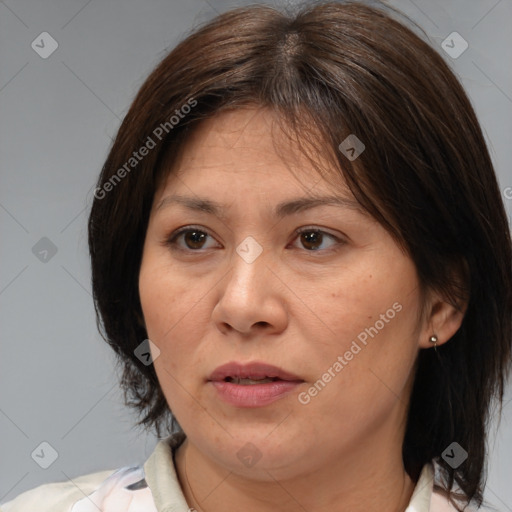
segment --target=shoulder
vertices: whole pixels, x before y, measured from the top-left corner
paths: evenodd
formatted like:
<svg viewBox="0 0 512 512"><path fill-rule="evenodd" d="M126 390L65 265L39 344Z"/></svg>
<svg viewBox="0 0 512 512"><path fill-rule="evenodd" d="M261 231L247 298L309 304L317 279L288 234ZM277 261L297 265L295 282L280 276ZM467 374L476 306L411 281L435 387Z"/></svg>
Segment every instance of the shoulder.
<svg viewBox="0 0 512 512"><path fill-rule="evenodd" d="M457 512L457 508L450 502L446 495L446 493L439 489L435 489L431 496L430 511L428 512ZM463 512L491 512L491 508L486 508L485 503L479 509L476 504L466 506ZM492 511L496 512L496 510Z"/></svg>
<svg viewBox="0 0 512 512"><path fill-rule="evenodd" d="M98 472L78 477L65 482L57 482L42 485L21 494L14 499L0 506L0 512L32 512L36 510L40 512L97 512L98 509L108 511L112 505L126 505L126 511L131 509L131 503L144 504L149 512L151 511L153 502L150 491L144 479L144 469L140 466L131 466L118 469Z"/></svg>
<svg viewBox="0 0 512 512"><path fill-rule="evenodd" d="M457 512L457 508L451 503L446 495L442 490L434 489L431 497L430 508L430 512ZM476 512L473 508L466 508L466 512Z"/></svg>
<svg viewBox="0 0 512 512"><path fill-rule="evenodd" d="M38 509L41 512L48 510L53 510L58 511L61 506L64 511L66 505L83 497L91 493L100 486L100 484L116 471L114 470L93 473L74 478L67 481L44 484L29 490L22 493L12 500L1 505L1 512L19 512Z"/></svg>
<svg viewBox="0 0 512 512"><path fill-rule="evenodd" d="M426 463L422 470L418 480L406 512L458 512L457 508L449 499L450 494L446 490L443 484L437 464L433 463ZM464 512L491 512L491 510L483 507L478 508L473 502L464 508ZM462 497L463 494L457 485L453 492Z"/></svg>

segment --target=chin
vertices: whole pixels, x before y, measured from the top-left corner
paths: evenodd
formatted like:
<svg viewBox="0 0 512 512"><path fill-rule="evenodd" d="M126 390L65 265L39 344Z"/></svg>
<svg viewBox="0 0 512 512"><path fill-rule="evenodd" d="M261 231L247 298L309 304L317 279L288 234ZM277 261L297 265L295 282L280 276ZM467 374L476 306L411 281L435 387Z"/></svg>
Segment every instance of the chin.
<svg viewBox="0 0 512 512"><path fill-rule="evenodd" d="M280 428L275 425L264 428L258 425L236 429L227 427L230 433L220 437L215 436L215 441L210 441L207 436L201 435L201 449L208 453L211 458L231 471L239 474L250 475L254 478L265 480L271 479L269 472L272 476L275 472L285 470L288 474L292 469L297 470L300 465L300 461L307 458L307 448L301 443L297 442L298 437L289 432L284 438L282 432L276 432Z"/></svg>

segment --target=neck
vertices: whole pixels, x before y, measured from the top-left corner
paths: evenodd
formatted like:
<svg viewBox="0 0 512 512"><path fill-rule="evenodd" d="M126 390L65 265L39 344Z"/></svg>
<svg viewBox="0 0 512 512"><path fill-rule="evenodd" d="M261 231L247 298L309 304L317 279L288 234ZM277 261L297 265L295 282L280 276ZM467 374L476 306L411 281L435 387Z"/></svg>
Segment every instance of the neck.
<svg viewBox="0 0 512 512"><path fill-rule="evenodd" d="M205 457L187 438L176 453L175 463L180 484L189 506L200 512L223 512L228 509L257 510L261 512L296 512L300 510L315 512L366 512L373 509L382 512L403 512L407 507L415 485L404 469L401 457L401 449L394 450L388 445L370 441L353 453L334 458L323 466L307 473L287 478L273 476L271 471L265 472L268 478L264 480L254 480L228 470Z"/></svg>

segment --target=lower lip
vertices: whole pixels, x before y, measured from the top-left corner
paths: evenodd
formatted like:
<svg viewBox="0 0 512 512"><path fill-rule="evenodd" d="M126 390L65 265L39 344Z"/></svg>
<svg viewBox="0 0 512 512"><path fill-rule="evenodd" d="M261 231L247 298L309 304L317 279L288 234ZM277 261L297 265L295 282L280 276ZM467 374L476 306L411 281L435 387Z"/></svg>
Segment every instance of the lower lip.
<svg viewBox="0 0 512 512"><path fill-rule="evenodd" d="M210 381L217 391L223 400L232 405L239 407L259 407L267 405L284 397L298 387L303 382L299 381L283 381L281 380L259 384L245 385L235 384L231 382L221 381Z"/></svg>

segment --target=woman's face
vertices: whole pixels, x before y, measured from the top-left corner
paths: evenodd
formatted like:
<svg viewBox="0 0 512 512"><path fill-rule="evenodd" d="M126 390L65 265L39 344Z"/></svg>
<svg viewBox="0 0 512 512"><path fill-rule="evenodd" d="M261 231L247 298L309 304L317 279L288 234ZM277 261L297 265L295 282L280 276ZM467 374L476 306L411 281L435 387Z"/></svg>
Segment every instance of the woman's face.
<svg viewBox="0 0 512 512"><path fill-rule="evenodd" d="M155 196L145 242L139 280L141 302L149 339L159 349L153 351L155 370L169 406L191 442L206 458L232 471L272 470L273 476L290 476L330 462L361 463L402 444L405 414L417 350L432 332L429 327L418 320L422 304L416 268L381 225L360 209L348 190L334 189L313 170L309 161L283 137L278 156L274 147L271 112L245 109L223 114L203 123L184 148L171 175ZM253 383L264 376L281 378L272 382ZM326 196L340 198L329 202L315 200ZM249 366L252 362L275 367Z"/></svg>

